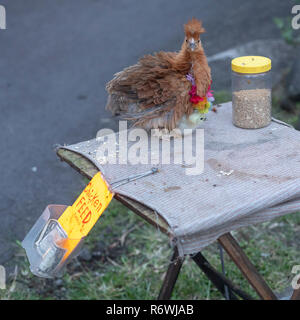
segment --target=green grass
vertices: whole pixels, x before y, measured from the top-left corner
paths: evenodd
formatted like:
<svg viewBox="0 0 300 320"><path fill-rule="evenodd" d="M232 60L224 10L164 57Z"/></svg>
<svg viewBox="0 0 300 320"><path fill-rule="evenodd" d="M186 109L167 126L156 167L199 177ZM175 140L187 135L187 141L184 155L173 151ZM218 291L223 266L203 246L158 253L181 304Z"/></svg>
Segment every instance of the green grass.
<svg viewBox="0 0 300 320"><path fill-rule="evenodd" d="M68 265L67 271L60 280L39 279L31 274L25 255L21 247L14 260L17 270L13 276L9 277L6 290L0 290L0 299L138 299L156 299L172 252L167 237L113 199L109 207L102 216L86 240L85 247L92 253L97 253L101 249L102 255L95 255L91 260L87 261L77 258ZM274 290L279 291L286 287L291 281L291 270L293 265L300 264L299 237L294 239L300 229L300 213L293 214L256 226L252 226L233 233L251 260L258 268L269 284ZM211 284L192 260L188 256L184 263L173 294L173 299L224 299ZM256 297L255 293L229 258L225 255L226 272L229 278L239 285L246 291ZM221 272L217 244L212 244L203 251L204 256ZM120 239L126 233L125 241L121 246Z"/></svg>
<svg viewBox="0 0 300 320"><path fill-rule="evenodd" d="M220 91L215 91L214 94L215 101L214 104L219 104L227 102L232 100L232 96L230 91L224 90L218 90Z"/></svg>
<svg viewBox="0 0 300 320"><path fill-rule="evenodd" d="M276 118L292 125L295 127L297 124L300 118L300 102L295 103L294 110L295 111L291 113L281 109L276 98L277 97L273 98L272 111L272 116Z"/></svg>

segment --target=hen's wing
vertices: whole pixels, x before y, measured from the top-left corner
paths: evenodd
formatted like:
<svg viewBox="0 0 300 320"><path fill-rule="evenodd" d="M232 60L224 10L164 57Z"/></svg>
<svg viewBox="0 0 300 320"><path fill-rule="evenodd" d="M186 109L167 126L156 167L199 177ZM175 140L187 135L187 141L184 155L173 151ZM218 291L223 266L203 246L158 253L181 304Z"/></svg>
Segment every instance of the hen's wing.
<svg viewBox="0 0 300 320"><path fill-rule="evenodd" d="M189 100L188 92L190 88L190 84L186 79L185 75L178 72L172 65L172 60L177 53L169 53L161 52L154 55L148 55L139 60L137 64L127 68L116 74L114 78L108 83L106 88L109 94L107 109L111 111L116 115L120 115L123 119L132 120L134 124L147 128L164 128L173 129L181 118L185 113L190 114L193 110Z"/></svg>

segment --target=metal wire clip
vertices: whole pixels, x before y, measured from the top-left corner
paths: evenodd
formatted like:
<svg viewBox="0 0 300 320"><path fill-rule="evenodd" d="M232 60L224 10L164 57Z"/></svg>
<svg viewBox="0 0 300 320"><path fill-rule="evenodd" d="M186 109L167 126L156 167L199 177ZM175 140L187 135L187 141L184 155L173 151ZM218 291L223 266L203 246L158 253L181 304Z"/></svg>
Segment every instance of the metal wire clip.
<svg viewBox="0 0 300 320"><path fill-rule="evenodd" d="M140 174L134 175L132 175L126 178L122 179L121 179L110 184L111 188L112 189L116 188L120 186L136 180L150 175L159 172L158 168L153 167L151 170Z"/></svg>

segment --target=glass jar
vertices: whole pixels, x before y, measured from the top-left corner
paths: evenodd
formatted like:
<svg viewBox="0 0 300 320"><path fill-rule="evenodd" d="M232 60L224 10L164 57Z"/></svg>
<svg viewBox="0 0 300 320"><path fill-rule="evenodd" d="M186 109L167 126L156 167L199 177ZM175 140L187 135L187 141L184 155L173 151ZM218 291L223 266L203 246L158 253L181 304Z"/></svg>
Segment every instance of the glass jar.
<svg viewBox="0 0 300 320"><path fill-rule="evenodd" d="M250 129L261 128L270 124L271 120L271 108L272 104L271 97L272 84L271 79L271 61L269 58L258 56L244 56L232 60L232 104L233 108L232 112L233 118L233 124L238 127Z"/></svg>

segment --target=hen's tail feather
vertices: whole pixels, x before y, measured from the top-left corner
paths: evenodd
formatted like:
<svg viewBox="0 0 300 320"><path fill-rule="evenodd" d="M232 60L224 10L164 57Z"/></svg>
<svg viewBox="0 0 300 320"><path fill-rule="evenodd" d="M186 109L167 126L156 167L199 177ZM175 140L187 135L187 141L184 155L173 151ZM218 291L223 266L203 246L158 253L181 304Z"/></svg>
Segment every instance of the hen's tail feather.
<svg viewBox="0 0 300 320"><path fill-rule="evenodd" d="M184 114L190 115L193 111L193 106L189 101L189 97L188 93L191 86L190 82L186 78L186 73L182 73L173 68L172 61L177 54L171 53L157 53L155 56L149 55L139 60L137 64L127 68L116 74L112 80L108 82L106 88L109 94L106 109L111 111L115 115L119 115L121 119L133 121L135 125L141 126L145 128L151 127L156 128L164 127L170 129L174 129L181 118Z"/></svg>
<svg viewBox="0 0 300 320"><path fill-rule="evenodd" d="M135 101L135 99L130 99L127 97L120 95L116 94L112 94L108 96L108 98L106 106L106 110L111 111L113 115L117 115L122 113L126 113L128 110L129 106L133 104Z"/></svg>
<svg viewBox="0 0 300 320"><path fill-rule="evenodd" d="M136 112L128 110L130 112L124 113L120 116L120 117L125 120L137 120L146 117L149 119L150 118L153 116L155 117L165 110L165 106L157 106L143 110L136 110ZM137 109L137 106L136 107Z"/></svg>

